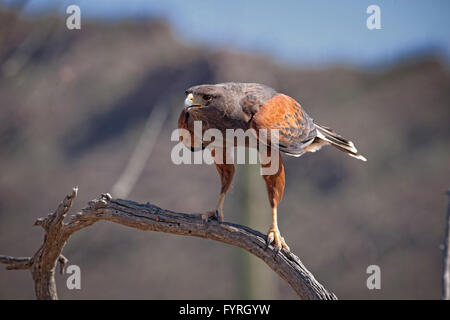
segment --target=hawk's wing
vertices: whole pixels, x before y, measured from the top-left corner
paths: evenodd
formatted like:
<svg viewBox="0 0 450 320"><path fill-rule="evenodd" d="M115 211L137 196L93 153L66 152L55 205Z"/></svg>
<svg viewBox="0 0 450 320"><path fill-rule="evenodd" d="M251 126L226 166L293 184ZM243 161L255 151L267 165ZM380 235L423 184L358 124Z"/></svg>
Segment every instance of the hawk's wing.
<svg viewBox="0 0 450 320"><path fill-rule="evenodd" d="M290 155L299 156L306 152L302 149L312 143L317 134L313 121L302 108L298 102L288 96L282 94L278 94L267 100L261 105L259 109L253 116L250 122L251 128L255 129L261 143L271 143L270 133L268 131L266 137L261 129L278 129L279 133L278 137L279 141L279 150Z"/></svg>

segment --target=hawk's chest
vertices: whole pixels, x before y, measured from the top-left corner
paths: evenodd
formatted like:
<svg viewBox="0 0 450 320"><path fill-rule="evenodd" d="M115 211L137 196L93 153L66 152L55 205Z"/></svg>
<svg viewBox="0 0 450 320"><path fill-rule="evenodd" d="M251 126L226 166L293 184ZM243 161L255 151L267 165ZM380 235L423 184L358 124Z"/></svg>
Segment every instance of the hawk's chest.
<svg viewBox="0 0 450 320"><path fill-rule="evenodd" d="M212 129L217 129L224 133L225 133L227 129L231 129L235 130L238 129L247 130L249 127L248 120L250 119L241 110L229 109L225 110L221 110L213 108L206 108L199 110L199 112L192 113L192 117L194 121L201 121L203 130Z"/></svg>

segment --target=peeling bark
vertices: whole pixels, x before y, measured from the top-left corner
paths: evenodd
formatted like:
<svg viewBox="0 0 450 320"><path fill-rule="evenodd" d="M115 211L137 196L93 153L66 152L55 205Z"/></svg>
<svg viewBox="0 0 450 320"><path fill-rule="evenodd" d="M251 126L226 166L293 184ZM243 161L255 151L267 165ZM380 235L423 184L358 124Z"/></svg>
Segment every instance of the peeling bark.
<svg viewBox="0 0 450 320"><path fill-rule="evenodd" d="M220 223L214 220L208 220L207 215L182 213L163 209L149 203L141 204L128 200L114 199L108 194L104 194L98 199L90 201L87 207L64 222L66 216L77 193L77 188L74 188L71 194L67 196L54 212L47 217L38 219L35 224L43 227L45 231L45 237L42 245L32 258L23 257L17 258L0 255L0 263L8 264L7 269L30 269L33 277L37 299L58 299L55 282L55 272L58 261L61 265L60 272L64 273L64 267L68 260L62 255L62 251L67 241L72 234L101 220L105 220L120 224L137 229L163 232L188 236L193 236L215 240L242 248L253 254L262 260L275 272L288 283L301 299L337 299L335 295L324 288L305 267L297 256L283 249L277 254L271 245L266 249L265 235L247 227L226 222Z"/></svg>

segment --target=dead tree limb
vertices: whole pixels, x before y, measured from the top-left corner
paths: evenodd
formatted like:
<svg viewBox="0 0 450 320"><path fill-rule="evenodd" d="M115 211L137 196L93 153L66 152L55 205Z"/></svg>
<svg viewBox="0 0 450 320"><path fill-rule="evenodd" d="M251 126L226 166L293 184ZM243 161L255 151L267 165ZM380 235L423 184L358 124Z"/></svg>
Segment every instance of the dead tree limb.
<svg viewBox="0 0 450 320"><path fill-rule="evenodd" d="M260 258L282 278L289 284L301 299L336 299L335 295L324 288L304 266L298 257L291 253L283 250L277 254L271 245L266 249L265 235L244 226L230 223L219 223L214 220L208 220L205 215L180 213L163 209L149 203L141 204L132 201L119 199L112 199L109 194L103 194L100 199L90 201L88 206L64 223L64 219L77 193L77 188L74 188L71 194L66 197L54 213L50 214L45 218L38 219L35 224L43 227L45 231L45 237L42 245L32 258L17 258L6 256L0 256L0 262L8 265L7 269L30 269L35 283L35 291L38 299L57 299L55 280L56 263L60 262L62 273L67 260L61 253L68 239L72 234L101 220L106 220L137 229L156 231L188 236L195 236L214 240L240 247Z"/></svg>
<svg viewBox="0 0 450 320"><path fill-rule="evenodd" d="M443 253L443 271L442 286L443 300L450 300L450 189L446 191L449 198L449 203L447 208L446 223L445 235Z"/></svg>

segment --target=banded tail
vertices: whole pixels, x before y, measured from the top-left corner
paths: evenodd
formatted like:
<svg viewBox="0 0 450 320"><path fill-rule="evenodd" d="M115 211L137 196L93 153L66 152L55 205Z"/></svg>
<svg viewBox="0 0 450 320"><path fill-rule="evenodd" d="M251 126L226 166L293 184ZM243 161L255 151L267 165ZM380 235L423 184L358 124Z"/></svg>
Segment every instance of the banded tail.
<svg viewBox="0 0 450 320"><path fill-rule="evenodd" d="M305 151L314 152L320 149L324 145L329 144L353 157L363 161L368 161L365 157L358 153L354 145L351 141L344 138L338 134L330 128L316 124L314 124L317 131L317 135L314 141L310 145L305 148Z"/></svg>

